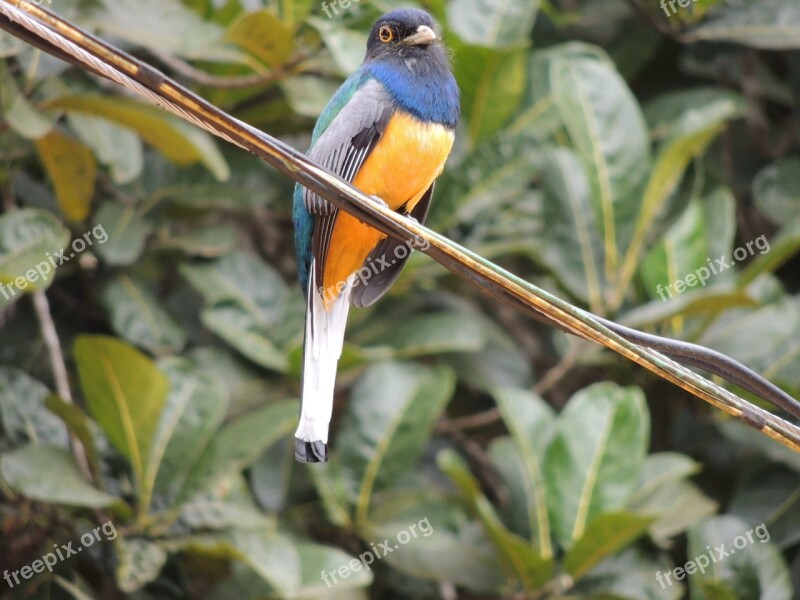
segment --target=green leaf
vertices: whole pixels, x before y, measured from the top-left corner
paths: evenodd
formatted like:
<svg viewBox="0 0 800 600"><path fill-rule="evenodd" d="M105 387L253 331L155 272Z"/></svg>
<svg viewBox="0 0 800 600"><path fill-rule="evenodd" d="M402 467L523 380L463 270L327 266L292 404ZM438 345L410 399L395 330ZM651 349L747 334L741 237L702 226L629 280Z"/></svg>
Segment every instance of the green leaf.
<svg viewBox="0 0 800 600"><path fill-rule="evenodd" d="M364 33L345 28L333 23L330 19L324 19L317 17L308 18L308 24L317 29L340 71L343 75L348 75L356 70L364 60Z"/></svg>
<svg viewBox="0 0 800 600"><path fill-rule="evenodd" d="M390 322L386 328L381 328L370 335L368 340L360 345L378 345L390 342L396 357L406 359L433 354L456 352L474 352L479 350L485 345L485 333L479 322L465 319L464 313L452 311L414 316L401 322Z"/></svg>
<svg viewBox="0 0 800 600"><path fill-rule="evenodd" d="M115 201L107 200L101 205L94 218L97 227L102 227L108 234L106 242L96 245L96 251L99 256L111 265L130 265L137 261L144 250L146 239L150 231L150 226L139 211L131 207L122 205Z"/></svg>
<svg viewBox="0 0 800 600"><path fill-rule="evenodd" d="M69 115L69 124L84 144L92 149L100 163L108 166L114 182L120 184L129 183L141 174L143 167L143 153L142 144L138 136L132 131L106 120L84 114L74 112Z"/></svg>
<svg viewBox="0 0 800 600"><path fill-rule="evenodd" d="M150 464L148 477L156 477L154 488L157 493L173 496L181 487L188 474L188 466L194 464L224 420L229 404L227 390L215 375L183 359L177 357L160 360L158 366L170 381L170 390L154 439L154 459Z"/></svg>
<svg viewBox="0 0 800 600"><path fill-rule="evenodd" d="M123 98L86 95L67 95L48 102L47 107L51 109L61 109L102 118L134 131L145 141L160 151L169 159L180 165L184 166L200 162L220 181L228 180L230 173L227 163L208 134L156 107L136 101ZM128 14L126 20L132 17Z"/></svg>
<svg viewBox="0 0 800 600"><path fill-rule="evenodd" d="M666 574L674 569L671 560L663 554L656 556L642 549L638 544L610 556L595 567L585 578L582 586L594 591L592 595L583 597L599 600L641 599L646 600L679 600L685 597L682 584L673 580L665 580Z"/></svg>
<svg viewBox="0 0 800 600"><path fill-rule="evenodd" d="M481 521L487 534L498 552L507 572L518 579L527 591L539 589L550 579L553 567L552 558L544 558L533 549L528 542L507 530L500 521L488 499L481 493L479 485L461 458L453 450L444 450L437 455L437 463L440 469L445 472L458 489L461 495Z"/></svg>
<svg viewBox="0 0 800 600"><path fill-rule="evenodd" d="M144 47L182 56L189 59L219 59L236 57L229 51L225 51L221 44L224 31L218 24L205 20L178 0L103 0L102 9L93 12L93 25L102 31L105 35L125 40Z"/></svg>
<svg viewBox="0 0 800 600"><path fill-rule="evenodd" d="M576 580L580 579L596 565L607 557L618 552L643 535L654 520L651 516L641 515L628 512L612 512L599 515L589 522L583 534L564 557L564 570Z"/></svg>
<svg viewBox="0 0 800 600"><path fill-rule="evenodd" d="M538 142L527 136L510 136L502 132L483 142L460 163L458 169L447 170L437 182L435 191L436 199L432 206L428 221L440 229L475 228L504 207L512 207L529 200L531 172L535 164Z"/></svg>
<svg viewBox="0 0 800 600"><path fill-rule="evenodd" d="M494 391L493 395L518 451L524 466L523 483L526 494L527 510L531 533L534 538L534 547L543 558L550 558L553 554L550 537L550 525L547 512L547 492L543 470L543 463L546 450L554 433L555 417L553 410L539 397L526 391L512 388L502 388Z"/></svg>
<svg viewBox="0 0 800 600"><path fill-rule="evenodd" d="M355 386L346 412L343 418L340 432L335 441L345 478L356 501L356 520L360 523L366 522L369 504L374 492L394 482L399 475L414 465L427 444L436 420L453 393L455 379L451 371L444 367L426 368L410 363L380 363L368 369Z"/></svg>
<svg viewBox="0 0 800 600"><path fill-rule="evenodd" d="M717 271L715 260L721 256L730 257L735 230L735 201L730 191L719 187L705 198L693 200L679 218L669 229L658 244L642 259L640 254L637 259L645 288L651 297L667 301L684 293L718 283L730 278L733 272Z"/></svg>
<svg viewBox="0 0 800 600"><path fill-rule="evenodd" d="M80 407L73 402L68 402L55 395L51 394L45 400L45 405L47 409L63 421L69 430L78 440L82 446L89 462L92 472L97 474L102 473L102 467L94 433L88 417Z"/></svg>
<svg viewBox="0 0 800 600"><path fill-rule="evenodd" d="M82 390L92 416L102 428L113 445L130 461L136 480L140 511L148 511L151 490L146 481L146 473L152 459L153 442L169 390L169 382L150 359L134 348L114 338L104 336L82 335L75 342L74 353Z"/></svg>
<svg viewBox="0 0 800 600"><path fill-rule="evenodd" d="M532 374L529 359L508 334L493 321L480 312L468 315L470 319L480 323L484 330L487 341L482 350L467 354L445 355L439 358L455 370L458 380L467 383L485 391L489 391L494 388L507 386L524 387L532 385Z"/></svg>
<svg viewBox="0 0 800 600"><path fill-rule="evenodd" d="M699 87L668 92L657 97L645 105L644 114L652 135L656 139L671 139L675 140L698 133L716 124L725 122L745 115L746 104L741 95L724 88Z"/></svg>
<svg viewBox="0 0 800 600"><path fill-rule="evenodd" d="M794 596L789 571L784 559L778 550L769 540L769 532L763 524L754 527L736 517L724 515L711 518L695 526L689 531L687 552L699 569L701 562L708 563L706 567L688 577L692 598L699 600L710 600L722 597L714 591L722 584L735 591L739 598L758 598L762 600L791 600Z"/></svg>
<svg viewBox="0 0 800 600"><path fill-rule="evenodd" d="M301 583L301 565L300 554L297 548L289 538L268 530L249 529L251 530L236 530L230 533L231 544L241 559L271 585L283 597L291 596L297 591Z"/></svg>
<svg viewBox="0 0 800 600"><path fill-rule="evenodd" d="M399 490L387 490L378 496L367 531L361 533L364 537L373 540L388 540L392 551L379 560L407 576L432 582L447 581L476 592L498 593L505 581L502 565L480 523L472 519L460 503L433 488L424 476L413 480L413 487ZM361 555L368 561L371 548L365 548Z"/></svg>
<svg viewBox="0 0 800 600"><path fill-rule="evenodd" d="M231 301L245 309L254 316L261 316L269 322L277 322L282 318L290 299L289 289L277 271L267 263L246 252L238 250L218 260L181 264L180 273L204 299L210 305Z"/></svg>
<svg viewBox="0 0 800 600"><path fill-rule="evenodd" d="M582 45L566 45L552 52L550 79L557 107L574 149L583 164L589 180L592 194L594 216L602 234L605 259L605 273L608 280L613 280L619 266L621 249L626 247L640 203L640 192L650 167L650 149L646 126L636 99L611 62L596 50Z"/></svg>
<svg viewBox="0 0 800 600"><path fill-rule="evenodd" d="M125 275L119 275L106 285L101 294L101 301L110 317L111 325L117 335L155 355L173 353L182 349L186 342L186 334L177 322L162 306L159 300L138 280Z"/></svg>
<svg viewBox="0 0 800 600"><path fill-rule="evenodd" d="M800 539L800 489L798 485L799 475L787 469L773 469L765 470L763 463L754 461L753 468L749 468L737 481L737 487L726 512L737 516L749 523L766 523L769 528L771 542L783 549L793 547Z"/></svg>
<svg viewBox="0 0 800 600"><path fill-rule="evenodd" d="M10 452L0 455L0 473L9 486L29 498L49 503L92 508L103 508L122 500L98 490L85 480L69 452L62 448L37 444L31 444Z"/></svg>
<svg viewBox="0 0 800 600"><path fill-rule="evenodd" d="M13 302L19 298L24 291L44 290L51 284L55 276L54 264L58 265L61 259L51 258L50 254L55 254L69 243L69 233L53 215L44 211L35 209L23 209L8 212L0 216L0 295L0 305Z"/></svg>
<svg viewBox="0 0 800 600"><path fill-rule="evenodd" d="M800 158L794 157L776 162L764 168L753 181L753 193L756 206L776 224L785 228L800 226Z"/></svg>
<svg viewBox="0 0 800 600"><path fill-rule="evenodd" d="M239 305L229 302L223 302L204 309L201 314L202 324L247 358L257 364L266 368L285 373L289 367L287 354L271 338L269 324L262 319L245 310Z"/></svg>
<svg viewBox="0 0 800 600"><path fill-rule="evenodd" d="M97 171L97 163L89 148L73 139L56 131L54 131L36 140L36 147L54 188L60 209L69 221L83 221L89 214L90 204L94 194Z"/></svg>
<svg viewBox="0 0 800 600"><path fill-rule="evenodd" d="M719 11L696 28L684 34L687 41L733 42L762 49L790 49L800 47L800 7L792 0L741 0L734 4L727 4L724 10Z"/></svg>
<svg viewBox="0 0 800 600"><path fill-rule="evenodd" d="M222 224L205 227L193 227L190 231L174 232L160 231L153 247L161 249L177 250L193 257L216 258L229 253L236 247L240 231L231 225Z"/></svg>
<svg viewBox="0 0 800 600"><path fill-rule="evenodd" d="M157 544L143 539L120 539L115 546L117 561L115 576L117 584L123 592L131 593L141 589L145 585L157 578L168 557L166 551Z"/></svg>
<svg viewBox="0 0 800 600"><path fill-rule="evenodd" d="M0 112L4 120L13 131L25 138L35 140L46 136L53 128L55 120L40 113L25 97L11 74L5 61L0 61Z"/></svg>
<svg viewBox="0 0 800 600"><path fill-rule="evenodd" d="M278 67L289 59L294 48L294 35L292 29L286 25L274 14L269 9L252 12L244 12L229 28L225 36L226 40L239 46L272 68Z"/></svg>
<svg viewBox="0 0 800 600"><path fill-rule="evenodd" d="M503 127L515 113L525 90L526 76L526 49L521 47L501 50L466 44L455 37L447 42L455 54L454 65L454 73L459 84L461 95L462 117L473 145L487 138L493 133Z"/></svg>
<svg viewBox="0 0 800 600"><path fill-rule="evenodd" d="M603 269L603 245L600 232L592 208L591 190L585 170L578 158L571 150L560 148L550 148L543 153L540 165L540 170L545 198L543 204L543 221L548 225L542 229L541 253L545 263L559 280L571 293L588 302L594 311L600 311L603 305L603 291L605 287L605 275Z"/></svg>
<svg viewBox="0 0 800 600"><path fill-rule="evenodd" d="M704 128L692 133L671 139L663 147L656 158L655 163L644 193L640 210L630 243L625 253L616 291L617 303L621 303L631 279L640 263L647 239L657 218L663 214L665 205L678 186L691 160L703 153L712 141L722 130L722 123L711 123Z"/></svg>
<svg viewBox="0 0 800 600"><path fill-rule="evenodd" d="M449 26L460 38L469 43L489 47L505 47L521 45L527 42L538 10L539 4L537 0L522 2L510 2L506 0L453 0L447 7Z"/></svg>
<svg viewBox="0 0 800 600"><path fill-rule="evenodd" d="M11 367L0 367L0 422L7 438L16 445L28 442L64 447L68 446L68 435L63 423L45 408L45 402L51 391L44 385L23 372Z"/></svg>
<svg viewBox="0 0 800 600"><path fill-rule="evenodd" d="M716 512L718 504L706 496L694 485L685 479L699 470L699 465L686 456L673 453L655 453L647 456L642 467L636 490L629 500L626 507L638 513L653 515L657 517L648 529L649 535L657 542L667 543L674 536L684 532L687 528Z"/></svg>
<svg viewBox="0 0 800 600"><path fill-rule="evenodd" d="M622 388L612 383L600 383L588 387L574 395L558 418L555 436L547 451L544 468L550 518L554 534L564 547L569 548L582 536L588 524L599 514L622 508L635 488L639 471L644 460L649 436L649 417L643 395L639 388Z"/></svg>
<svg viewBox="0 0 800 600"><path fill-rule="evenodd" d="M371 571L366 570L359 560L336 548L310 543L295 543L298 552L301 569L301 585L297 592L297 597L310 598L326 597L331 591L330 587L335 587L337 592L343 592L349 598L353 590L367 588L373 581L374 577ZM348 565L347 578L337 576L335 585L328 585L321 576L323 572L329 574L335 573L344 565ZM333 581L330 574L327 581Z"/></svg>
<svg viewBox="0 0 800 600"><path fill-rule="evenodd" d="M225 476L233 474L250 465L260 456L262 452L295 428L297 419L297 401L282 401L242 416L226 425L214 435L199 457L188 470L188 474L178 498L185 500Z"/></svg>

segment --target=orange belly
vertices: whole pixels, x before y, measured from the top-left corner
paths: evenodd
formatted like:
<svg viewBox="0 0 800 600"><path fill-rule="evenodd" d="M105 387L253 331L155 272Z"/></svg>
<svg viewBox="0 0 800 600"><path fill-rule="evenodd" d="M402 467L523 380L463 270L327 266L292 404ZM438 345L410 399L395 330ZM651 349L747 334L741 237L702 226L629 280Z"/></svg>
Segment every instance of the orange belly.
<svg viewBox="0 0 800 600"><path fill-rule="evenodd" d="M453 132L438 124L427 124L406 113L395 113L381 139L364 163L353 181L354 185L367 194L377 196L384 200L391 209L396 210L406 204L409 213L435 179L441 174L445 161L451 150L454 138ZM344 282L356 271L361 268L370 253L385 235L344 212L339 212L332 233L323 278L324 295L326 308L338 294L339 283Z"/></svg>

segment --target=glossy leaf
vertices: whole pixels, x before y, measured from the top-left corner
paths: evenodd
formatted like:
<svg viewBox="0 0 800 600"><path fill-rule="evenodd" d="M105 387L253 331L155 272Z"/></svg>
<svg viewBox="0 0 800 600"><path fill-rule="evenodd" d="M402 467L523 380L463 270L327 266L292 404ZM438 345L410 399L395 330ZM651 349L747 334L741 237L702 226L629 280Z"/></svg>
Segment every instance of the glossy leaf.
<svg viewBox="0 0 800 600"><path fill-rule="evenodd" d="M606 277L610 279L619 265L621 251L629 242L635 216L640 204L639 194L651 164L651 156L645 123L639 107L627 85L608 60L583 46L564 46L561 52L554 52L550 69L550 79L558 110L576 153L580 158L589 179L594 217L602 234Z"/></svg>
<svg viewBox="0 0 800 600"><path fill-rule="evenodd" d="M67 431L60 419L46 409L45 402L51 392L45 385L19 370L9 367L0 367L0 421L5 434L9 440L16 444L28 442L64 447L68 445Z"/></svg>
<svg viewBox="0 0 800 600"><path fill-rule="evenodd" d="M61 260L57 253L68 244L69 232L55 217L43 211L34 209L21 209L0 215L0 285L0 305L13 302L20 298L24 292L46 289L52 282Z"/></svg>
<svg viewBox="0 0 800 600"><path fill-rule="evenodd" d="M534 546L543 557L548 558L552 556L550 524L547 512L547 489L544 474L544 465L545 453L554 433L555 416L551 408L538 396L511 388L503 388L495 391L494 396L504 420L510 432L524 466L523 483L526 493L528 519L534 542Z"/></svg>
<svg viewBox="0 0 800 600"><path fill-rule="evenodd" d="M505 0L456 0L447 5L449 25L460 38L469 43L489 47L505 47L518 45L527 42L538 8L538 1L522 2L509 2Z"/></svg>
<svg viewBox="0 0 800 600"><path fill-rule="evenodd" d="M219 180L226 180L230 174L227 164L212 140L207 134L175 118L152 106L128 99L86 95L71 95L61 97L49 102L47 107L99 117L135 131L142 139L162 152L166 157L180 165L187 165L200 162Z"/></svg>
<svg viewBox="0 0 800 600"><path fill-rule="evenodd" d="M507 530L501 523L489 501L481 492L478 483L467 469L462 459L452 451L446 450L437 455L437 463L456 486L462 496L482 523L486 532L499 554L508 574L519 579L527 590L538 589L548 581L552 571L552 559L542 557L526 541Z"/></svg>
<svg viewBox="0 0 800 600"><path fill-rule="evenodd" d="M169 358L159 362L159 369L169 378L170 390L153 440L153 459L148 466L148 482L157 492L173 495L180 489L187 474L187 465L193 464L208 445L213 435L222 424L228 407L228 394L222 383L210 373L203 370L183 359Z"/></svg>
<svg viewBox="0 0 800 600"><path fill-rule="evenodd" d="M147 510L150 488L146 481L146 472L153 457L152 451L159 420L165 405L169 389L169 382L153 363L143 354L119 340L110 337L83 335L75 341L74 352L82 390L92 416L103 429L111 442L129 461L134 473L141 503L140 510Z"/></svg>
<svg viewBox="0 0 800 600"><path fill-rule="evenodd" d="M62 212L69 221L82 221L88 216L92 198L94 194L97 165L94 156L86 146L67 136L55 131L37 140L36 146L54 189Z"/></svg>
<svg viewBox="0 0 800 600"><path fill-rule="evenodd" d="M427 368L405 363L381 363L368 370L354 388L348 409L342 419L342 432L335 441L344 476L356 506L357 519L362 522L366 519L373 494L378 490L392 483L403 471L412 467L419 458L428 441L433 426L452 394L455 381L452 372L443 367ZM393 381L391 387L386 386L386 381Z"/></svg>
<svg viewBox="0 0 800 600"><path fill-rule="evenodd" d="M92 508L106 507L121 500L95 488L85 480L69 452L63 448L39 444L31 444L10 452L0 455L0 473L11 488L32 499L56 504Z"/></svg>
<svg viewBox="0 0 800 600"><path fill-rule="evenodd" d="M556 433L546 455L544 468L550 518L555 536L567 549L582 537L587 526L596 516L622 507L635 488L638 473L644 459L649 431L649 418L643 396L639 388L622 388L610 383L601 383L589 387L573 396L557 420Z"/></svg>
<svg viewBox="0 0 800 600"><path fill-rule="evenodd" d="M116 546L119 559L116 569L116 581L122 591L129 592L135 592L156 578L167 560L167 554L163 548L156 544L143 539L121 539Z"/></svg>
<svg viewBox="0 0 800 600"><path fill-rule="evenodd" d="M794 597L787 564L761 528L757 533L753 526L735 517L729 516L712 517L689 530L688 554L699 564L698 558L704 554L707 562L716 559L703 573L699 571L688 578L692 595L700 600L709 600L717 597L713 591L709 593L708 584L715 586L721 584L736 592L742 598L757 597L763 600L789 600ZM711 546L711 558L707 546Z"/></svg>
<svg viewBox="0 0 800 600"><path fill-rule="evenodd" d="M797 5L791 0L742 0L734 5L728 5L725 10L718 15L707 20L688 34L687 39L694 41L727 41L763 49L790 49L800 47L800 12Z"/></svg>
<svg viewBox="0 0 800 600"><path fill-rule="evenodd" d="M297 412L296 400L277 403L239 418L227 424L214 435L189 470L179 495L181 499L186 499L225 476L235 473L254 462L264 450L273 444L284 435L289 435L296 426Z"/></svg>
<svg viewBox="0 0 800 600"><path fill-rule="evenodd" d="M483 140L506 124L515 112L525 90L526 67L526 54L523 48L514 48L501 50L466 44L454 38L448 43L455 53L454 73L459 83L461 94L462 117L473 145Z"/></svg>
<svg viewBox="0 0 800 600"><path fill-rule="evenodd" d="M145 349L154 354L172 353L181 349L186 341L184 332L175 320L164 308L153 294L139 281L125 275L120 275L109 283L103 290L101 300L110 317L111 324L117 334L131 343Z"/></svg>
<svg viewBox="0 0 800 600"><path fill-rule="evenodd" d="M602 560L627 546L645 533L654 519L652 517L623 512L613 512L600 515L590 521L581 537L564 557L564 565L566 572L576 579L580 579Z"/></svg>

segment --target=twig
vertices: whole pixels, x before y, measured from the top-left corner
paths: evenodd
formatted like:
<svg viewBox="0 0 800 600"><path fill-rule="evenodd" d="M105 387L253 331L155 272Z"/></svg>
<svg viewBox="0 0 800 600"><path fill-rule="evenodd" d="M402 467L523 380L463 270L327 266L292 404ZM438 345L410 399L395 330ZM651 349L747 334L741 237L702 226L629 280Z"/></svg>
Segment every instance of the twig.
<svg viewBox="0 0 800 600"><path fill-rule="evenodd" d="M44 291L40 290L32 294L33 306L38 319L42 336L47 348L56 389L58 396L66 402L73 403L73 399L70 388L67 371L56 328L51 314L48 300ZM79 467L89 481L93 480L85 450L77 437L70 431L70 447Z"/></svg>
<svg viewBox="0 0 800 600"><path fill-rule="evenodd" d="M569 373L576 363L581 353L580 346L583 344L579 343L573 345L568 352L559 362L546 372L543 378L533 387L532 392L538 395L543 395L561 381ZM494 407L490 409L470 415L448 419L442 419L437 426L437 431L446 431L453 428L462 430L482 428L493 424L502 418L499 408Z"/></svg>

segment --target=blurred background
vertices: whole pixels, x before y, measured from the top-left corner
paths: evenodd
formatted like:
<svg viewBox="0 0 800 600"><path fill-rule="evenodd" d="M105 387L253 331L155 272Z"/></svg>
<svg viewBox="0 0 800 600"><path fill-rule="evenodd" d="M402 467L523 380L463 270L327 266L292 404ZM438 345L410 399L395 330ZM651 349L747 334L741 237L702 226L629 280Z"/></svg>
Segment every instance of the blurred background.
<svg viewBox="0 0 800 600"><path fill-rule="evenodd" d="M421 254L415 254L390 294L374 308L352 311L338 381L330 464L304 465L293 462L304 305L297 283L290 215L292 183L257 160L100 80L0 33L0 576L0 598L146 599L375 598L527 598L791 600L800 586L800 456L614 354L546 327L484 296ZM800 11L796 0L440 0L419 4L434 14L450 50L464 105L455 150L435 191L430 227L578 306L633 327L710 346L746 363L795 396L800 396ZM305 151L315 119L335 90L363 59L366 34L377 16L398 6L381 1L179 0L43 0L43 5L157 67L231 114Z"/></svg>

